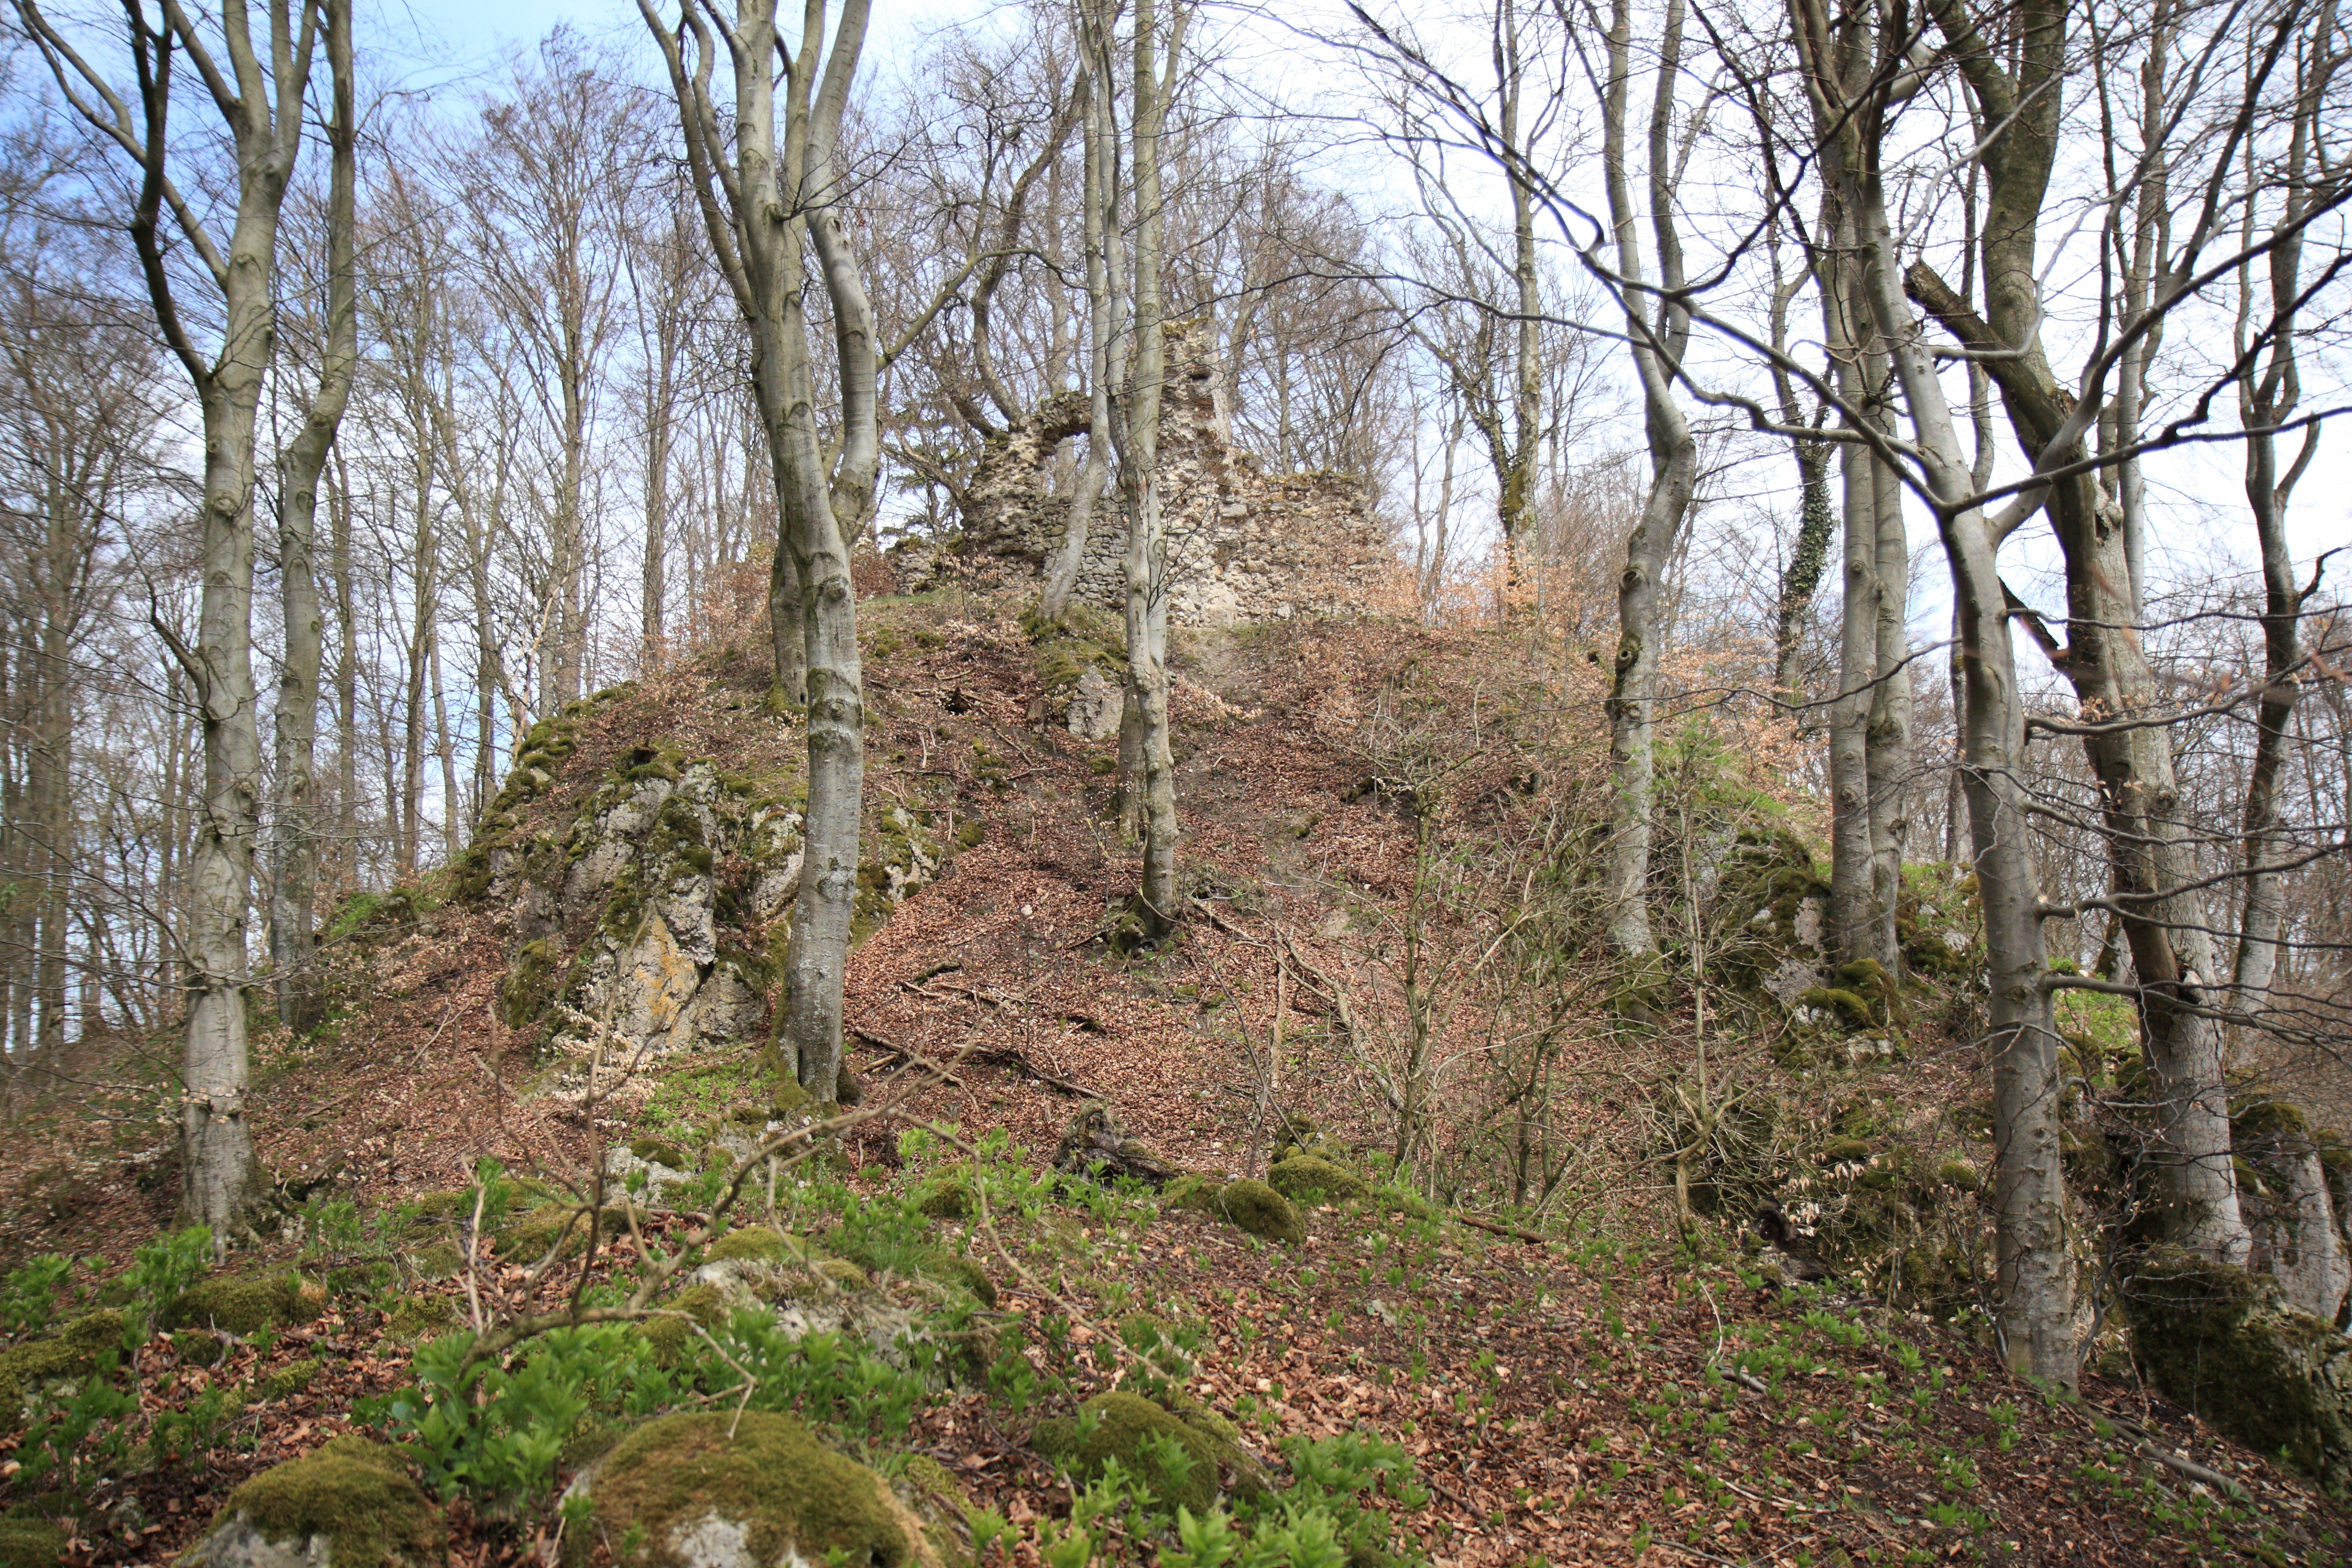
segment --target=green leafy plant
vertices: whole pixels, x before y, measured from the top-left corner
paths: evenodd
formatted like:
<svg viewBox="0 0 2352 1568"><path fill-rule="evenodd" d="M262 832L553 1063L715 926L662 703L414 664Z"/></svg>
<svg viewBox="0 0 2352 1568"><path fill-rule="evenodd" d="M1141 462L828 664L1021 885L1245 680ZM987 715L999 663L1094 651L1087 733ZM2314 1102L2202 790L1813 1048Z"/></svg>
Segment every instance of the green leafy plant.
<svg viewBox="0 0 2352 1568"><path fill-rule="evenodd" d="M152 1243L136 1249L133 1265L122 1278L122 1285L143 1311L146 1333L151 1335L167 1305L202 1279L209 1268L214 1253L213 1236L208 1226L199 1225L161 1236Z"/></svg>
<svg viewBox="0 0 2352 1568"><path fill-rule="evenodd" d="M37 1258L10 1272L0 1288L0 1323L11 1336L30 1336L46 1331L54 1318L56 1289L69 1279L75 1266L70 1258L54 1254Z"/></svg>
<svg viewBox="0 0 2352 1568"><path fill-rule="evenodd" d="M415 1387L394 1397L380 1412L392 1435L411 1444L426 1478L447 1498L464 1494L496 1510L527 1506L546 1490L563 1446L583 1415L599 1405L620 1410L646 1404L650 1384L666 1392L667 1376L652 1364L645 1341L617 1323L549 1330L507 1367L487 1361L467 1363L472 1337L459 1332L420 1346L413 1361Z"/></svg>
<svg viewBox="0 0 2352 1568"><path fill-rule="evenodd" d="M129 1446L123 1420L137 1410L137 1400L112 1384L117 1357L110 1351L100 1357L99 1369L63 1399L42 1394L31 1402L37 1411L19 1447L20 1481L32 1482L53 1477L59 1490L79 1491L100 1473L117 1465Z"/></svg>

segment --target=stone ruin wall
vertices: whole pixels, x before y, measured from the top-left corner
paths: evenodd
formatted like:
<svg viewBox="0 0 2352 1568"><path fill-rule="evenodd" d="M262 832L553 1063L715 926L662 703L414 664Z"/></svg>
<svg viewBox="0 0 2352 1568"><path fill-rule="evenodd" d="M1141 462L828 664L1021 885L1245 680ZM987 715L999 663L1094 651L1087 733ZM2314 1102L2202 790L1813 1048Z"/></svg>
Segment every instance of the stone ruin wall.
<svg viewBox="0 0 2352 1568"><path fill-rule="evenodd" d="M1391 613L1411 609L1411 583L1379 523L1369 515L1360 480L1338 474L1268 475L1234 445L1215 396L1212 363L1186 323L1170 323L1159 455L1161 503L1169 532L1170 624L1199 627L1283 619L1301 615ZM943 552L925 542L904 543L892 552L907 592L919 591L950 575L981 578L1039 575L1066 531L1071 498L1047 491L1045 471L1061 442L1087 431L1087 398L1075 392L1057 395L988 447L964 495L964 533ZM1114 482L1096 508L1081 567L1076 595L1117 616L1123 612L1127 518Z"/></svg>

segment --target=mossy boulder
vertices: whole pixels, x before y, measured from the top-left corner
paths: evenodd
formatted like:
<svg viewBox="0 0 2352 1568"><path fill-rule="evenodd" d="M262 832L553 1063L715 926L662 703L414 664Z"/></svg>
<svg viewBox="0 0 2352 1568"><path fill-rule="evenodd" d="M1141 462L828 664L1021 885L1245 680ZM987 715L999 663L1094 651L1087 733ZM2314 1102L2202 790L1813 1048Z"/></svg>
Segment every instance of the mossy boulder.
<svg viewBox="0 0 2352 1568"><path fill-rule="evenodd" d="M317 1316L326 1304L325 1289L289 1273L266 1276L218 1275L201 1281L166 1305L159 1321L164 1329L211 1328L244 1338L282 1323L307 1321Z"/></svg>
<svg viewBox="0 0 2352 1568"><path fill-rule="evenodd" d="M312 1453L266 1470L233 1491L192 1560L206 1568L416 1568L442 1562L446 1542L440 1514L411 1478L397 1453L357 1436L341 1436Z"/></svg>
<svg viewBox="0 0 2352 1568"><path fill-rule="evenodd" d="M793 1260L793 1255L783 1235L772 1227L754 1226L739 1227L729 1231L707 1248L706 1257L712 1261L742 1261L779 1264Z"/></svg>
<svg viewBox="0 0 2352 1568"><path fill-rule="evenodd" d="M561 961L551 940L542 938L520 945L499 985L499 1010L501 1021L509 1028L521 1029L536 1021L552 998L554 983Z"/></svg>
<svg viewBox="0 0 2352 1568"><path fill-rule="evenodd" d="M501 1230L497 1237L499 1256L509 1261L534 1265L562 1240L563 1256L573 1256L586 1246L591 1224L583 1206L552 1200L533 1208ZM606 1208L598 1215L596 1224L604 1237L609 1239L627 1234L630 1226L626 1213L618 1208Z"/></svg>
<svg viewBox="0 0 2352 1568"><path fill-rule="evenodd" d="M65 1531L44 1519L37 1517L0 1516L0 1568L53 1568L65 1558L68 1537Z"/></svg>
<svg viewBox="0 0 2352 1568"><path fill-rule="evenodd" d="M726 1301L721 1292L711 1285L697 1285L663 1304L663 1314L645 1320L642 1330L659 1364L672 1367L684 1359L696 1338L694 1324L708 1328L726 1316Z"/></svg>
<svg viewBox="0 0 2352 1568"><path fill-rule="evenodd" d="M927 1216L944 1219L966 1219L977 1211L977 1204L970 1172L962 1166L931 1175L919 1185L912 1195L915 1206Z"/></svg>
<svg viewBox="0 0 2352 1568"><path fill-rule="evenodd" d="M1266 1183L1284 1196L1299 1201L1308 1201L1312 1195L1346 1200L1360 1198L1370 1191L1370 1184L1362 1177L1324 1158L1311 1154L1298 1154L1275 1164L1269 1172Z"/></svg>
<svg viewBox="0 0 2352 1568"><path fill-rule="evenodd" d="M588 1489L595 1533L627 1568L766 1568L784 1562L847 1562L864 1568L940 1568L921 1521L875 1472L824 1447L800 1422L774 1414L719 1412L677 1415L653 1421L626 1436L603 1462Z"/></svg>
<svg viewBox="0 0 2352 1568"><path fill-rule="evenodd" d="M999 1303L999 1293L992 1280L984 1268L971 1257L940 1250L925 1260L921 1270L930 1278L961 1288L983 1306L993 1310Z"/></svg>
<svg viewBox="0 0 2352 1568"><path fill-rule="evenodd" d="M1051 1418L1038 1422L1030 1444L1038 1453L1057 1461L1082 1483L1097 1478L1109 1461L1115 1458L1128 1474L1140 1478L1169 1510L1181 1505L1200 1515L1213 1503L1219 1491L1218 1447L1214 1439L1161 1406L1129 1392L1113 1390L1085 1401L1078 1419Z"/></svg>
<svg viewBox="0 0 2352 1568"><path fill-rule="evenodd" d="M1302 1242L1306 1236L1306 1227L1296 1207L1280 1193L1265 1182L1245 1178L1225 1185L1216 1195L1214 1211L1238 1227L1253 1235L1289 1244Z"/></svg>
<svg viewBox="0 0 2352 1568"><path fill-rule="evenodd" d="M130 1325L121 1312L101 1311L77 1320L58 1335L18 1344L0 1352L0 1432L12 1431L20 1419L24 1395L52 1378L83 1378L97 1370L107 1353L121 1352Z"/></svg>
<svg viewBox="0 0 2352 1568"><path fill-rule="evenodd" d="M0 1351L0 1422L11 1422L26 1392L54 1377L86 1377L99 1369L99 1360L109 1352L120 1352L131 1323L118 1311L92 1311L89 1316L66 1324L66 1331L45 1340L29 1340Z"/></svg>
<svg viewBox="0 0 2352 1568"><path fill-rule="evenodd" d="M1215 1214L1219 1184L1208 1178L1196 1174L1186 1174L1171 1183L1161 1190L1159 1199L1160 1208L1166 1212Z"/></svg>
<svg viewBox="0 0 2352 1568"><path fill-rule="evenodd" d="M2164 1393L2222 1432L2265 1454L2279 1455L2338 1495L2352 1488L2352 1341L2337 1333L2332 1322L2287 1308L2273 1278L2222 1265L2179 1247L2159 1247L2142 1259L2126 1283L2126 1299L2132 1324L2135 1358L2147 1377Z"/></svg>

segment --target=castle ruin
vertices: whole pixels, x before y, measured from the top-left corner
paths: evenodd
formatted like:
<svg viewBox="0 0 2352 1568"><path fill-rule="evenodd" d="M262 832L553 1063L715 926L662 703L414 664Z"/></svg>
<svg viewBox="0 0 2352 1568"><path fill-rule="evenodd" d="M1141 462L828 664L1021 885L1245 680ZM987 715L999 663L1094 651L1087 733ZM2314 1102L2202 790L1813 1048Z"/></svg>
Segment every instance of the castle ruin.
<svg viewBox="0 0 2352 1568"><path fill-rule="evenodd" d="M1208 626L1284 619L1301 615L1391 613L1411 607L1411 583L1379 523L1368 513L1360 480L1339 474L1267 475L1253 457L1235 448L1217 398L1209 352L1187 322L1166 327L1168 365L1157 453L1161 500L1168 533L1169 622L1174 626ZM1067 530L1071 496L1050 489L1047 468L1061 443L1088 431L1088 398L1078 391L1054 395L989 444L962 498L963 532L944 548L912 541L891 552L907 592L921 591L949 574L979 579L1038 576ZM1123 611L1127 517L1114 489L1107 490L1091 521L1076 595L1116 616Z"/></svg>

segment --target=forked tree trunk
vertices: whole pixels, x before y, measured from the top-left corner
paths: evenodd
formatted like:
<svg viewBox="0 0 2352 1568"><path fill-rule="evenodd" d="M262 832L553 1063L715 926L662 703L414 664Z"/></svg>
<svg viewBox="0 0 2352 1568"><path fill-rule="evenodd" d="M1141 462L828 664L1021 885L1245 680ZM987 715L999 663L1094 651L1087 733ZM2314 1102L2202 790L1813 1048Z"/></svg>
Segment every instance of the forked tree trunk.
<svg viewBox="0 0 2352 1568"><path fill-rule="evenodd" d="M1891 74L1873 54L1876 18L1866 13L1835 17L1814 0L1791 0L1793 32L1820 140L1822 177L1854 221L1861 297L1891 353L1916 447L1934 500L1955 597L1966 698L1962 723L1964 782L1985 924L1989 987L1986 1050L1993 1069L1995 1122L1996 1325L2005 1360L2013 1369L2072 1386L2081 1368L2060 1139L2056 1044L2038 903L2040 889L2022 777L2023 711L1995 547L1936 366L1920 342L1900 289L1877 163L1885 111L1874 87L1856 101L1847 84Z"/></svg>

